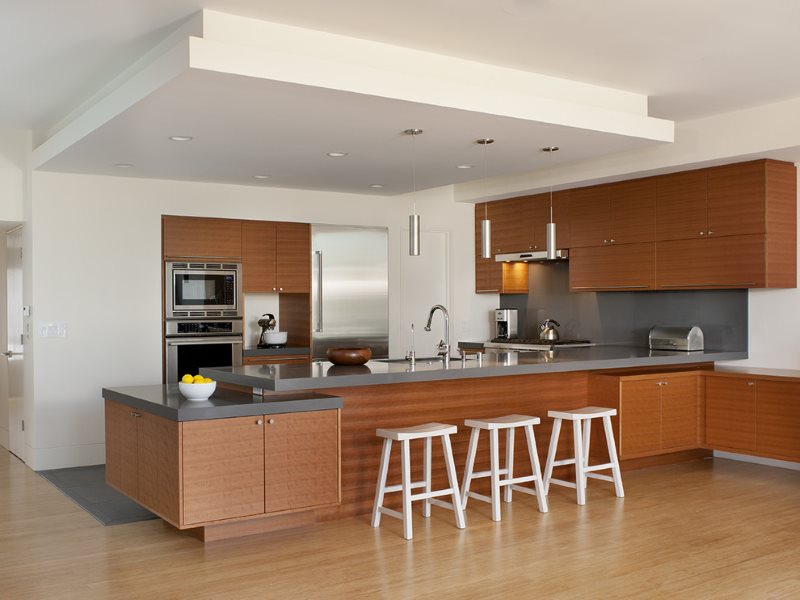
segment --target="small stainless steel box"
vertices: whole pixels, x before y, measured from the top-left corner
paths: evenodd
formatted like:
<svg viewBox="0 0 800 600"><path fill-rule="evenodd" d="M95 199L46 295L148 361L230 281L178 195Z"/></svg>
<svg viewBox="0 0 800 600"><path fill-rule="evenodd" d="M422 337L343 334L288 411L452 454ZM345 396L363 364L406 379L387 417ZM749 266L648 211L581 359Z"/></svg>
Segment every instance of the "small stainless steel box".
<svg viewBox="0 0 800 600"><path fill-rule="evenodd" d="M702 331L698 326L686 327L670 327L654 326L649 333L649 349L654 350L700 351L704 350L704 336Z"/></svg>

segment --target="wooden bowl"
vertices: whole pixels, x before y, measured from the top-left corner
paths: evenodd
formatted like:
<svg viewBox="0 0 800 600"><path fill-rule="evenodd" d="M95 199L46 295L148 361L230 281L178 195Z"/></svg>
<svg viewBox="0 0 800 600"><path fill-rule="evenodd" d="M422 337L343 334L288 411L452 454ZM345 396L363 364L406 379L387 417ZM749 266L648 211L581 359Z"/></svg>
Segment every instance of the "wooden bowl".
<svg viewBox="0 0 800 600"><path fill-rule="evenodd" d="M371 359L372 354L370 348L329 348L326 353L328 360L335 365L362 365Z"/></svg>

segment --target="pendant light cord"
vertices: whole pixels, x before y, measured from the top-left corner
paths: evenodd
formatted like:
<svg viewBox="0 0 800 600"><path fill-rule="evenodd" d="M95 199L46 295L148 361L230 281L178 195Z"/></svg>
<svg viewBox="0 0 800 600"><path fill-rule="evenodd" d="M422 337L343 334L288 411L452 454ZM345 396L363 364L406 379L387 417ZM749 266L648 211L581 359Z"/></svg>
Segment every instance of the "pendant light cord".
<svg viewBox="0 0 800 600"><path fill-rule="evenodd" d="M412 213L416 216L416 154L415 143L416 133L411 133L412 143Z"/></svg>

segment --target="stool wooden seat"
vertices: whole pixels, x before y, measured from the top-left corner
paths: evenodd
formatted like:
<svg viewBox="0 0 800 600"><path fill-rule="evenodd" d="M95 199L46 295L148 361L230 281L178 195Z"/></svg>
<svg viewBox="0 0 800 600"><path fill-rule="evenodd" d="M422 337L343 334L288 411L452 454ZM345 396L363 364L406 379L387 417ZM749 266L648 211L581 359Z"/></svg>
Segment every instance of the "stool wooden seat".
<svg viewBox="0 0 800 600"><path fill-rule="evenodd" d="M457 432L457 426L438 423L428 423L410 427L391 429L376 429L376 436L384 438L376 492L371 523L373 527L379 527L382 513L403 520L404 539L410 540L413 536L411 506L412 501L423 500L423 517L429 517L431 504L454 510L456 527L464 529L465 523L450 440L449 436ZM432 439L440 436L443 448L446 470L450 488L432 491L431 470ZM423 470L423 481L411 482L410 467L410 440L424 439ZM401 445L401 484L387 486L386 482L393 441L399 441ZM382 506L385 493L402 491L402 513ZM452 503L439 500L438 496L452 496ZM412 494L410 490L424 488L424 492Z"/></svg>
<svg viewBox="0 0 800 600"><path fill-rule="evenodd" d="M536 496L540 512L548 512L548 507L536 447L533 426L540 424L540 418L515 414L485 420L475 419L465 420L465 426L472 428L464 478L462 484L462 505L465 509L469 497L491 503L492 507L492 520L500 522L500 488L504 487L504 502L512 502L512 489ZM525 430L532 475L515 478L513 474L514 462L514 435L516 427L521 427ZM474 464L477 451L477 446L481 430L489 431L490 451L490 467L489 471L474 472ZM470 491L472 480L490 476L491 497ZM499 432L502 428L506 430L506 449L505 468L499 469ZM524 487L520 484L534 482L534 489Z"/></svg>
<svg viewBox="0 0 800 600"><path fill-rule="evenodd" d="M567 411L549 411L548 416L554 419L544 478L544 489L547 494L551 483L577 489L577 504L584 505L588 477L613 482L615 486L616 497L625 497L610 417L617 414L617 409L591 406ZM589 466L589 452L591 429L591 420L600 417L603 421L610 462ZM562 420L573 421L574 458L555 460ZM575 464L576 476L575 483L553 478L552 473L555 466ZM612 470L612 476L599 474L595 471Z"/></svg>

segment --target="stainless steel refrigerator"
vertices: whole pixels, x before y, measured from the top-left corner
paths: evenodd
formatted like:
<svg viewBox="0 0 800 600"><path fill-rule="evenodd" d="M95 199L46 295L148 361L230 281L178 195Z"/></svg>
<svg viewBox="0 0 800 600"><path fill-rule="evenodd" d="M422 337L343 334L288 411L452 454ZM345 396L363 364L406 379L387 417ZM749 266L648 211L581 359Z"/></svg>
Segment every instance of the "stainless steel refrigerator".
<svg viewBox="0 0 800 600"><path fill-rule="evenodd" d="M326 359L326 350L331 347L370 347L374 358L388 358L389 307L388 302L388 230L384 228L322 225L312 225L312 359Z"/></svg>

